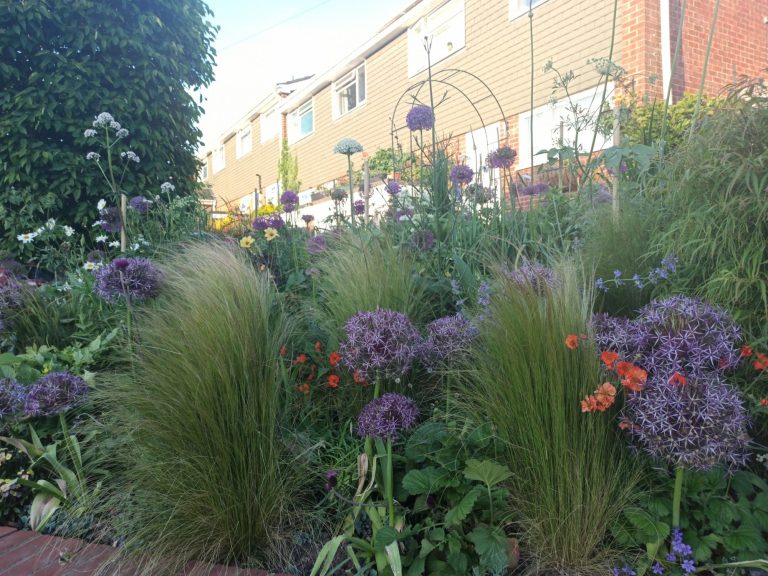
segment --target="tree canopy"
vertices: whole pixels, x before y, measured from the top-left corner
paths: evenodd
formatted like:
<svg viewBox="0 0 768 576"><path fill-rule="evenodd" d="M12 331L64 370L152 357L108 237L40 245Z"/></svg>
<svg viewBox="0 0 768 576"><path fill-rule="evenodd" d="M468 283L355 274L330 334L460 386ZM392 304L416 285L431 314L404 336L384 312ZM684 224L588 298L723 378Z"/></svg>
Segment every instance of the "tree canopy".
<svg viewBox="0 0 768 576"><path fill-rule="evenodd" d="M201 134L196 125L202 110L193 92L212 82L215 51L212 45L217 28L210 23L211 10L200 0L0 0L0 251L15 253L16 236L52 216L73 225L87 226L95 219L98 198L108 198L109 191L98 169L86 160L87 151L97 150L84 132L100 112L110 112L131 134L121 142L141 159L127 172L124 187L131 194L156 195L162 182L173 182L177 194L193 193L198 163L194 153Z"/></svg>

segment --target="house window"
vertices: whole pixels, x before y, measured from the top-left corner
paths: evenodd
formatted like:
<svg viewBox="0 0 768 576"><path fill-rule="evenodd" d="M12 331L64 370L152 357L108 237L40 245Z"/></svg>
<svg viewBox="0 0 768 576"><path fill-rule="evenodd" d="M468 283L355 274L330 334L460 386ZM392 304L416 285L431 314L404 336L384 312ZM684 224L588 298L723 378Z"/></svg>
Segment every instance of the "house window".
<svg viewBox="0 0 768 576"><path fill-rule="evenodd" d="M526 14L532 9L546 1L547 0L510 0L509 16L510 20L514 19L524 14Z"/></svg>
<svg viewBox="0 0 768 576"><path fill-rule="evenodd" d="M207 157L203 162L199 172L199 179L202 181L207 181L208 177L208 168Z"/></svg>
<svg viewBox="0 0 768 576"><path fill-rule="evenodd" d="M363 64L346 74L334 83L333 93L333 110L334 118L337 118L356 108L366 101L366 87L365 64Z"/></svg>
<svg viewBox="0 0 768 576"><path fill-rule="evenodd" d="M313 107L313 100L309 99L290 114L289 129L289 142L292 143L301 139L312 133L314 128Z"/></svg>
<svg viewBox="0 0 768 576"><path fill-rule="evenodd" d="M278 114L275 108L274 108L260 115L260 140L262 144L267 142L277 137L279 125L278 122Z"/></svg>
<svg viewBox="0 0 768 576"><path fill-rule="evenodd" d="M533 109L533 143L531 147L531 111L520 114L518 118L518 168L527 168L531 166L531 150L534 154L533 165L545 164L547 160L546 151L552 148L560 148L561 130L562 126L562 147L576 148L579 153L585 154L589 152L592 145L602 92L602 85L593 89L571 95L569 99ZM610 145L610 136L598 132L595 142L594 150L601 150ZM610 100L613 89L613 84L609 82L607 98Z"/></svg>
<svg viewBox="0 0 768 576"><path fill-rule="evenodd" d="M499 176L498 171L488 168L487 163L487 158L490 152L495 151L499 146L499 135L501 126L497 123L466 133L465 140L466 159L464 163L473 169L475 173L475 181L476 181L487 187L492 185L497 181Z"/></svg>
<svg viewBox="0 0 768 576"><path fill-rule="evenodd" d="M250 125L237 132L236 143L236 157L239 158L252 151L252 137Z"/></svg>
<svg viewBox="0 0 768 576"><path fill-rule="evenodd" d="M268 186L264 189L264 197L261 203L271 204L275 206L279 203L280 187L278 183L275 183Z"/></svg>
<svg viewBox="0 0 768 576"><path fill-rule="evenodd" d="M413 76L427 68L427 54L425 44L425 37L430 49L430 62L434 64L450 56L465 46L465 19L464 0L452 0L420 20L408 30L408 52L409 76Z"/></svg>
<svg viewBox="0 0 768 576"><path fill-rule="evenodd" d="M225 167L225 149L223 145L221 145L214 151L213 156L213 172L215 173L219 171Z"/></svg>

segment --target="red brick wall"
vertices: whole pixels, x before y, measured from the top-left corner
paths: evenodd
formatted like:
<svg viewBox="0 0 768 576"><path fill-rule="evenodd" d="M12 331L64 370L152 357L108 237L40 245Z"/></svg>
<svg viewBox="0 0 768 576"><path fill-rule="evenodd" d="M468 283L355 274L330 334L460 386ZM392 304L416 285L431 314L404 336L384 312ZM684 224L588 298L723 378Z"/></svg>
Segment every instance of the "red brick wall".
<svg viewBox="0 0 768 576"><path fill-rule="evenodd" d="M633 88L638 94L647 95L651 98L662 95L662 78L660 20L659 0L621 0L619 11L619 20L618 25L622 43L622 56L619 64L627 70Z"/></svg>

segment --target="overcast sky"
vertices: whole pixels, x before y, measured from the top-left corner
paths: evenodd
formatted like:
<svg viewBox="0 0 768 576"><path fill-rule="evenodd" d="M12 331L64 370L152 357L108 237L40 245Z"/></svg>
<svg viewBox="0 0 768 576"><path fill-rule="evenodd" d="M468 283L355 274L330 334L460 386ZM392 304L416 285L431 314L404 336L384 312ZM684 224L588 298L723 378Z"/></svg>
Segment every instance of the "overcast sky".
<svg viewBox="0 0 768 576"><path fill-rule="evenodd" d="M279 82L325 71L364 43L395 15L410 4L413 0L253 0L247 3L240 0L206 0L214 13L213 22L221 27L215 46L218 53L213 84L203 92L205 113L199 122L205 145L212 146L220 136L264 97Z"/></svg>

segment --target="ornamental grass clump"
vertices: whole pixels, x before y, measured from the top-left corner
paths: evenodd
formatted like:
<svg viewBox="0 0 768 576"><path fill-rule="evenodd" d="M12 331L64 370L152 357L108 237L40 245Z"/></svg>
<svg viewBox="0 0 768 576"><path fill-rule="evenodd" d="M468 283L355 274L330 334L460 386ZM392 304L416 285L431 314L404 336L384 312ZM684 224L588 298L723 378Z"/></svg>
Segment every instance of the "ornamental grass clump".
<svg viewBox="0 0 768 576"><path fill-rule="evenodd" d="M593 390L601 375L597 354L588 339L570 349L563 344L567 334L584 332L590 316L592 299L589 291L578 284L574 270L558 270L558 283L541 293L531 285L506 281L502 272L479 327L480 334L473 350L474 371L467 373L463 395L469 415L476 421L492 423L502 447L501 462L515 472L510 482L509 511L518 521L517 527L525 546L542 572L583 573L598 569L608 551L605 545L608 530L637 495L640 472L627 450L614 420L585 417L578 408L582 397Z"/></svg>
<svg viewBox="0 0 768 576"><path fill-rule="evenodd" d="M128 538L124 550L144 555L144 574L160 574L160 566L175 574L189 560L223 563L263 558L290 504L296 501L291 471L282 462L280 420L283 401L278 352L288 338L289 321L282 311L274 286L266 274L258 272L225 244L195 244L175 255L162 267L165 289L151 310L137 315L138 341L132 374L105 384L97 400L113 438L121 438L121 449L114 455L115 479L109 507L120 510L114 531Z"/></svg>

